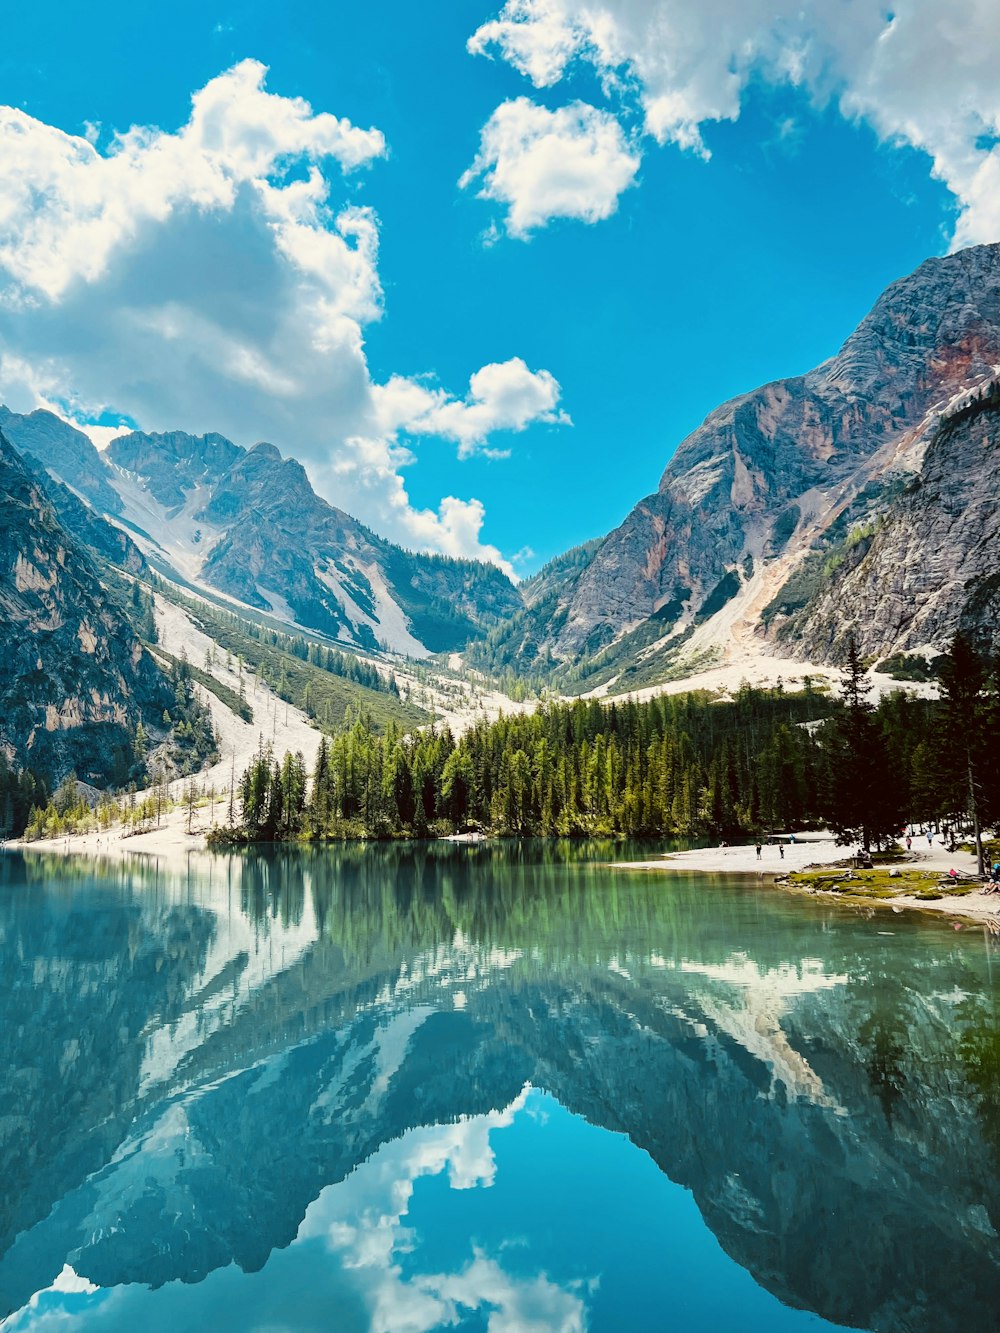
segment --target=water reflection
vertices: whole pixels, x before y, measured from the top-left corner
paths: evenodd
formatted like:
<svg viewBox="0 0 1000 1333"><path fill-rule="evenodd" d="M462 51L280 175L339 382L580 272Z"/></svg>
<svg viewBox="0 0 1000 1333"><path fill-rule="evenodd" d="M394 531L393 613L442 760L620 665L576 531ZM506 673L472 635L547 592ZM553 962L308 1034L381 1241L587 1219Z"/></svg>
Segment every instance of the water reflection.
<svg viewBox="0 0 1000 1333"><path fill-rule="evenodd" d="M552 1328L661 1326L639 1317L669 1257L696 1243L697 1218L665 1222L689 1198L663 1178L685 1187L733 1266L726 1279L704 1246L678 1270L676 1300L694 1299L683 1273L711 1269L713 1300L729 1292L743 1328L766 1291L787 1308L760 1306L760 1327L795 1326L796 1308L857 1328L991 1328L1000 1288L997 1188L1000 1169L1000 1047L988 941L944 925L872 920L727 882L639 877L599 863L611 850L575 845L359 847L285 855L194 859L183 869L0 857L0 1169L0 1310L24 1328L73 1311L95 1326L208 1327L212 1312L307 1285L315 1310L297 1309L292 1328L328 1327L332 1300L340 1327L431 1328L453 1322ZM267 1286L243 1296L242 1275L266 1267ZM604 1230L588 1203L616 1211L615 1235ZM655 1243L639 1272L630 1256ZM545 1200L530 1191L545 1176Z"/></svg>

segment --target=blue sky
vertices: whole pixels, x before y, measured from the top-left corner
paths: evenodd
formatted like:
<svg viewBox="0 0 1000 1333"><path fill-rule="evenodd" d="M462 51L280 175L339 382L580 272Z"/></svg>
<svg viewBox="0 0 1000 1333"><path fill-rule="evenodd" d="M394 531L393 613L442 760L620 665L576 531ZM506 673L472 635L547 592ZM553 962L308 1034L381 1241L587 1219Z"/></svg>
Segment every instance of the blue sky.
<svg viewBox="0 0 1000 1333"><path fill-rule="evenodd" d="M245 444L264 437L303 459L326 496L403 543L506 559L523 575L566 547L609 530L656 484L677 443L720 401L769 379L806 370L834 352L888 282L953 244L994 239L1000 110L993 72L1000 38L986 4L880 6L845 0L845 27L828 20L834 6L759 7L755 1L605 0L606 29L589 31L574 0L454 0L432 9L391 0L377 5L21 5L6 16L0 89L12 112L0 125L0 171L21 186L0 216L0 396L18 408L51 403L82 422L130 420L147 429L222 430ZM255 111L261 90L297 110L258 161L259 140L278 116ZM329 195L288 212L287 202L313 169ZM215 89L196 134L188 132L194 93ZM349 120L357 137L333 143L324 112ZM139 138L113 143L130 126L155 127L163 139ZM342 234L334 221L344 206L363 210ZM582 172L562 172L576 148L588 152ZM214 182L199 194L202 163L209 161ZM533 155L541 128L553 153ZM479 154L478 175L458 185Z"/></svg>

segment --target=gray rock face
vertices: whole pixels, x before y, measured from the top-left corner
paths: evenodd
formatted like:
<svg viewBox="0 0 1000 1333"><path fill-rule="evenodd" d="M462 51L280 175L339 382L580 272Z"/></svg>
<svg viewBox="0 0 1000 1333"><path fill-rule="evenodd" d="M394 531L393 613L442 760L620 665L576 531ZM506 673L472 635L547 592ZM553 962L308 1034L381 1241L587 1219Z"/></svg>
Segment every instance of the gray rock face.
<svg viewBox="0 0 1000 1333"><path fill-rule="evenodd" d="M989 377L1000 362L1000 246L990 245L927 261L914 273L890 286L836 356L807 375L774 382L722 405L676 449L656 492L639 502L620 527L606 537L591 562L566 589L551 629L541 635L542 646L563 662L581 657L659 613L665 631L694 623L724 579L746 578L751 565L759 573L783 553L793 532L808 546L868 484L918 467L922 440L930 433L928 419L959 392ZM953 531L954 540L966 540L965 528Z"/></svg>
<svg viewBox="0 0 1000 1333"><path fill-rule="evenodd" d="M995 403L940 431L928 447L920 477L891 505L871 539L857 543L854 559L846 561L797 617L784 630L783 637L801 656L843 662L848 635L853 635L863 656L878 657L929 645L943 650L956 630L961 628L991 654L1000 649L1000 545L997 478L1000 474L1000 397Z"/></svg>
<svg viewBox="0 0 1000 1333"><path fill-rule="evenodd" d="M195 437L181 432L150 434L133 432L113 440L108 449L108 459L117 466L142 476L152 494L167 508L183 506L186 492L200 485L213 486L243 452L218 433Z"/></svg>
<svg viewBox="0 0 1000 1333"><path fill-rule="evenodd" d="M109 563L131 574L146 572L146 562L140 550L124 530L101 516L74 491L45 471L42 466L28 456L24 458L25 465L31 470L54 509L61 525L80 545Z"/></svg>
<svg viewBox="0 0 1000 1333"><path fill-rule="evenodd" d="M21 762L57 781L72 769L87 782L122 781L131 761L131 735L138 720L156 717L171 697L161 674L122 617L109 605L87 551L65 531L41 486L6 439L0 433L0 742Z"/></svg>

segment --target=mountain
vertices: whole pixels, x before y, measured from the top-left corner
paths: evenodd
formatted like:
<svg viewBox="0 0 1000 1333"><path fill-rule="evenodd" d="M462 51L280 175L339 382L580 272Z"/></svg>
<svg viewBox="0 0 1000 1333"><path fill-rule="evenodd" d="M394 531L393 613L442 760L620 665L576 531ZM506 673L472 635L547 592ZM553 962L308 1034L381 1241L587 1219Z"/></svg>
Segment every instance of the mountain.
<svg viewBox="0 0 1000 1333"><path fill-rule="evenodd" d="M315 493L301 464L264 442L247 450L216 434L133 432L116 438L101 454L86 436L45 411L22 416L2 410L6 428L21 450L39 460L49 474L127 531L150 561L193 585L214 589L277 618L367 650L382 647L417 657L457 648L521 606L520 595L502 571L489 564L410 552L390 543Z"/></svg>
<svg viewBox="0 0 1000 1333"><path fill-rule="evenodd" d="M90 552L62 524L40 481L4 436L0 433L0 741L9 757L57 780L72 770L89 782L125 781L131 763L133 736L140 719L153 728L173 696L159 670L104 591ZM82 521L100 540L100 520L89 514ZM64 500L68 509L77 503L71 494Z"/></svg>
<svg viewBox="0 0 1000 1333"><path fill-rule="evenodd" d="M490 630L484 638L470 644L464 656L471 666L500 674L510 671L517 675L543 676L560 666L552 651L553 637L565 618L567 604L578 581L593 560L602 543L597 539L577 546L551 560L533 575L521 583L519 589L523 604L515 613Z"/></svg>
<svg viewBox="0 0 1000 1333"><path fill-rule="evenodd" d="M774 382L727 402L678 446L653 494L644 498L590 556L549 584L552 595L522 612L470 656L482 666L499 659L526 673L552 663L566 675L604 680L631 665L635 683L686 662L689 667L744 647L837 663L849 629L859 630L872 657L924 646L940 647L960 623L997 646L995 594L987 585L989 559L982 545L997 501L998 413L984 413L941 440L940 420L990 383L1000 367L1000 246L990 244L929 261L888 288L836 356L808 374ZM857 566L858 545L887 524L896 536L879 536L864 570ZM831 578L846 562L856 577ZM895 564L905 551L907 574Z"/></svg>
<svg viewBox="0 0 1000 1333"><path fill-rule="evenodd" d="M1000 645L990 548L1000 416L990 388L1000 370L1000 244L930 260L889 287L836 355L811 372L771 383L723 404L676 449L655 492L641 500L615 532L559 556L518 590L495 566L404 551L315 493L302 466L265 442L246 450L220 435L126 433L101 454L85 435L45 411L22 416L0 408L0 421L17 449L47 472L62 522L91 546L100 535L103 558L134 570L143 559L179 580L351 646L420 655L465 648L470 666L581 688L608 683L619 689L686 675L731 656L768 654L838 665L852 631L869 659L941 650L959 625L991 651ZM124 537L108 538L106 526L84 535L88 512L107 518Z"/></svg>

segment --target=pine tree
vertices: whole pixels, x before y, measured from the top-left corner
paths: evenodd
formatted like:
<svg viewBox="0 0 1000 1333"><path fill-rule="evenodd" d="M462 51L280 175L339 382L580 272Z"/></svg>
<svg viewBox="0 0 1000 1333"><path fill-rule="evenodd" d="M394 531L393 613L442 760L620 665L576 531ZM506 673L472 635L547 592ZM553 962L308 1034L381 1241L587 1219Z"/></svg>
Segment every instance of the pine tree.
<svg viewBox="0 0 1000 1333"><path fill-rule="evenodd" d="M982 766L987 702L985 695L986 671L969 640L961 633L956 633L939 669L944 705L944 750L950 761L946 765L953 777L957 808L965 807L972 821L979 876L986 871L980 817L981 802L979 772Z"/></svg>
<svg viewBox="0 0 1000 1333"><path fill-rule="evenodd" d="M829 781L825 804L825 817L841 842L860 842L865 850L886 840L899 829L903 814L899 798L899 786L892 773L885 738L876 721L874 708L869 698L871 686L852 635L848 645L848 662L841 696L844 707L827 730Z"/></svg>

